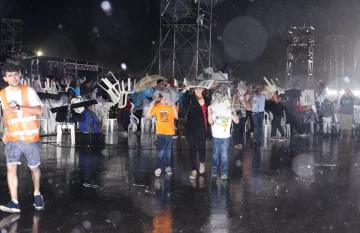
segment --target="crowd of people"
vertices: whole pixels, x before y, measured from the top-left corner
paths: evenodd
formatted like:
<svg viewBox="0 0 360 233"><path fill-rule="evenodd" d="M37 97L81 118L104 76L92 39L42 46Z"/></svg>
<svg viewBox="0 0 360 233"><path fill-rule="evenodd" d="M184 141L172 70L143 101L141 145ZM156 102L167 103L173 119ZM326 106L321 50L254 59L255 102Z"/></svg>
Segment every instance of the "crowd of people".
<svg viewBox="0 0 360 233"><path fill-rule="evenodd" d="M255 148L261 146L263 139L263 131L265 115L271 116L271 140L285 141L286 137L283 127L285 122L284 117L291 126L293 135L301 131L306 123L303 119L308 108L302 108L299 104L299 98L295 98L295 101L283 101L284 95L277 93L271 93L266 86L249 87L244 95L236 87L229 106L221 109L213 109L212 101L209 97L209 91L201 87L193 87L187 85L180 91L175 103L166 89L167 85L164 80L158 80L155 88L147 95L143 93L137 93L127 99L127 104L121 110L122 123L126 131L128 127L131 113L135 115L138 119L156 117L157 156L155 176L160 176L164 170L167 175L172 175L171 162L171 149L173 137L179 132L179 119L183 119L184 135L188 140L191 168L189 179L193 180L207 171L205 163L206 151L205 145L207 139L212 139L212 163L208 171L212 177L219 177L224 180L228 179L228 153L232 145L235 150L241 150L244 145L244 139L247 134L252 137ZM40 144L39 123L36 117L42 115L42 102L34 89L25 85L20 85L20 76L18 66L9 63L4 65L2 72L3 78L9 85L0 91L0 98L3 110L4 133L2 140L5 144L5 153L7 165L7 178L11 200L7 205L1 205L0 210L15 213L21 212L17 192L18 185L17 167L20 163L20 156L24 154L32 174L34 186L34 207L39 210L44 209L44 201L40 191ZM328 99L326 94L318 106L318 113L322 123L322 129L325 136L331 132L336 112L340 117L340 127L342 136L350 138L352 131L355 96L350 90L346 90L344 95L339 99L338 104ZM84 118L80 123L81 132L101 133L101 124L90 106L83 111ZM136 102L131 100L137 95ZM79 95L79 91L75 90L76 95ZM140 124L137 129L141 130ZM89 84L88 89L93 84Z"/></svg>

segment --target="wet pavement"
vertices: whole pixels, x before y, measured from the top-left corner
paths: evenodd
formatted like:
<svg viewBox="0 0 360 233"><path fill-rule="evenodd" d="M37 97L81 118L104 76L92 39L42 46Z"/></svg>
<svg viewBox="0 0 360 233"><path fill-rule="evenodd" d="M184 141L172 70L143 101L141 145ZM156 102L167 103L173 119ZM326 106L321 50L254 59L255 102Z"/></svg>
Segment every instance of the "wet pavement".
<svg viewBox="0 0 360 233"><path fill-rule="evenodd" d="M18 170L19 178L19 200L22 210L20 216L0 212L0 224L1 232L69 232L73 233L94 232L132 232L137 233L164 232L232 232L265 232L269 233L288 232L360 232L360 162L359 141L349 142L335 138L310 137L296 138L286 142L274 142L268 141L260 148L254 150L250 139L243 150L229 152L229 181L212 178L208 172L211 165L211 141L207 142L206 174L193 182L189 182L190 162L188 156L187 144L183 138L174 139L172 159L173 176L169 177L163 175L157 180L154 176L156 149L154 145L154 136L148 134L124 136L119 136L115 134L106 136L107 147L103 148L71 148L65 144L61 147L55 146L56 137L46 137L42 139L42 193L46 202L45 211L34 211L32 205L33 195L31 176L25 160ZM0 157L0 203L7 203L9 197L6 181L6 169L4 156Z"/></svg>

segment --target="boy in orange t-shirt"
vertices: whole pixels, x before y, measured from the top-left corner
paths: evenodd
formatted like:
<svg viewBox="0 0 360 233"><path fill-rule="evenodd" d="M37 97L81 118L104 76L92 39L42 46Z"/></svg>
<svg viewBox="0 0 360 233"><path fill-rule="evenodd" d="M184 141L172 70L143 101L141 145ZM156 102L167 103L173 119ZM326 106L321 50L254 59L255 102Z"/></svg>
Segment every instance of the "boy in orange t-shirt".
<svg viewBox="0 0 360 233"><path fill-rule="evenodd" d="M173 136L175 133L175 127L174 123L175 119L178 119L178 112L176 108L176 105L172 106L169 105L165 97L160 95L159 100L161 101L156 104L157 100L152 101L149 109L146 115L146 119L156 115L156 125L157 147L157 160L156 165L155 176L160 176L161 172L162 164L165 155L165 170L168 176L172 174L171 165L171 149Z"/></svg>

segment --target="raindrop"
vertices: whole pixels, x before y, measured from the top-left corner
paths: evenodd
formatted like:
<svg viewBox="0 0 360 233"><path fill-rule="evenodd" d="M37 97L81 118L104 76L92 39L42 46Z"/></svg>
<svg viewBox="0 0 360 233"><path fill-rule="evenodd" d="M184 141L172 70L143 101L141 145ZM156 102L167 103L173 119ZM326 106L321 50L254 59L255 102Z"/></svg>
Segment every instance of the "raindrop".
<svg viewBox="0 0 360 233"><path fill-rule="evenodd" d="M152 44L155 44L155 41L152 41Z"/></svg>
<svg viewBox="0 0 360 233"><path fill-rule="evenodd" d="M99 31L98 27L94 26L92 29L92 31L96 34L100 33L99 32Z"/></svg>
<svg viewBox="0 0 360 233"><path fill-rule="evenodd" d="M277 211L277 208L275 208L275 211Z"/></svg>
<svg viewBox="0 0 360 233"><path fill-rule="evenodd" d="M85 228L86 229L90 229L91 228L91 224L90 221L86 220L83 222L84 229Z"/></svg>
<svg viewBox="0 0 360 233"><path fill-rule="evenodd" d="M53 180L49 178L48 181L49 184L52 184L53 182Z"/></svg>
<svg viewBox="0 0 360 233"><path fill-rule="evenodd" d="M310 165L308 165L308 168L310 168Z"/></svg>
<svg viewBox="0 0 360 233"><path fill-rule="evenodd" d="M218 35L217 38L220 42L222 40L222 36L220 35Z"/></svg>
<svg viewBox="0 0 360 233"><path fill-rule="evenodd" d="M241 160L237 160L236 162L236 166L239 167L243 164L242 163Z"/></svg>
<svg viewBox="0 0 360 233"><path fill-rule="evenodd" d="M111 4L107 1L103 1L101 4L101 8L105 11L110 11L111 9Z"/></svg>
<svg viewBox="0 0 360 233"><path fill-rule="evenodd" d="M123 64L122 62L121 67L123 70L127 70L127 66L124 62Z"/></svg>
<svg viewBox="0 0 360 233"><path fill-rule="evenodd" d="M63 27L62 23L61 25L60 23L58 26L59 29L62 29Z"/></svg>
<svg viewBox="0 0 360 233"><path fill-rule="evenodd" d="M70 232L73 233L81 233L80 229L76 228L75 228Z"/></svg>

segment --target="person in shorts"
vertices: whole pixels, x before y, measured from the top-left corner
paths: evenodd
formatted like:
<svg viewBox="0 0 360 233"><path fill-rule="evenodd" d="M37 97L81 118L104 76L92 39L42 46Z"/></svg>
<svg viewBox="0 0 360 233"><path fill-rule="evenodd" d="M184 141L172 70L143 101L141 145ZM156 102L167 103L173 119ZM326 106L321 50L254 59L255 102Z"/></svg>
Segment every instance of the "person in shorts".
<svg viewBox="0 0 360 233"><path fill-rule="evenodd" d="M5 152L7 167L7 178L11 199L7 205L1 205L0 210L7 212L16 213L20 213L20 206L18 202L18 187L17 166L21 164L20 161L21 153L26 157L28 165L31 170L34 188L34 207L39 210L44 209L44 203L43 198L40 192L40 180L41 172L39 167L40 163L40 148L39 123L36 116L42 115L42 108L43 104L34 89L25 85L20 85L20 80L19 67L11 63L6 63L3 67L2 72L4 80L10 85L0 91L0 98L3 110L3 115L4 133L2 140L5 144Z"/></svg>

